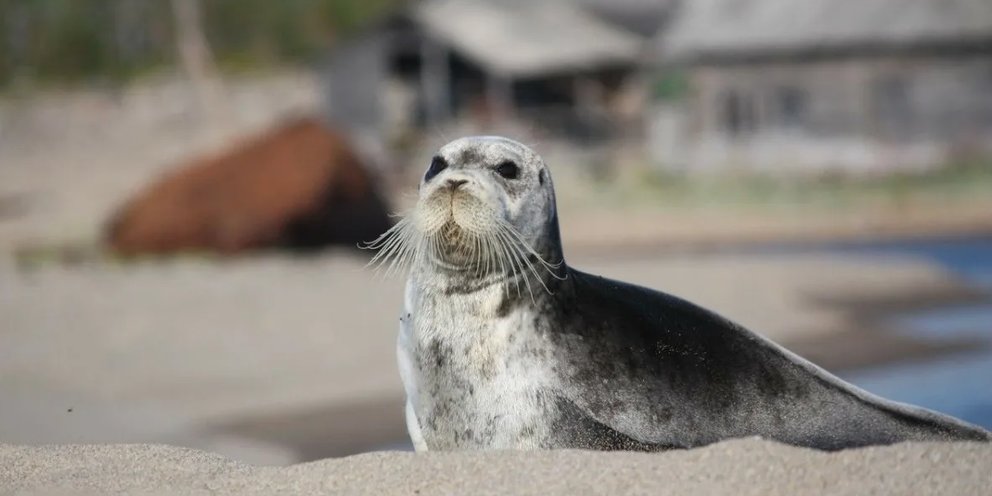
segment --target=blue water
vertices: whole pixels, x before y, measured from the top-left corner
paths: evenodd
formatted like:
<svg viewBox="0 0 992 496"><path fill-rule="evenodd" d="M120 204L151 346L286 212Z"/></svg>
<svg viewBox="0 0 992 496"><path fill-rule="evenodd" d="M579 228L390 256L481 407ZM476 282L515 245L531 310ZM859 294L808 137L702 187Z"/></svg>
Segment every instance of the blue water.
<svg viewBox="0 0 992 496"><path fill-rule="evenodd" d="M896 327L915 337L937 341L955 339L974 339L986 343L980 350L941 356L928 361L891 365L852 371L840 374L844 379L880 396L947 413L967 421L992 429L992 238L972 238L865 244L850 244L827 247L827 251L874 257L885 257L895 255L914 256L936 262L974 286L989 291L990 299L987 303L954 306L910 313L894 317Z"/></svg>
<svg viewBox="0 0 992 496"><path fill-rule="evenodd" d="M978 237L976 238L949 238L909 241L850 243L838 244L826 247L830 251L836 252L860 254L871 256L883 256L895 254L921 257L937 262L971 283L992 291L992 237Z"/></svg>

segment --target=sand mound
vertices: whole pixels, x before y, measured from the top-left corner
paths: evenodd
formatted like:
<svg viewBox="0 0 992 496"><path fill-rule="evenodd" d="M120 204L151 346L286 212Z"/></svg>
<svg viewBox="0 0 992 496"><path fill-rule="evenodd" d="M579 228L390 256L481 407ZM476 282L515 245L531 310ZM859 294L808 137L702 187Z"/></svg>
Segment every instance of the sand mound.
<svg viewBox="0 0 992 496"><path fill-rule="evenodd" d="M219 456L191 450L157 445L84 445L29 447L0 445L0 491L24 491L30 493L69 493L264 494L581 494L732 494L736 496L788 494L987 494L992 484L992 444L966 443L920 443L825 453L751 439L726 442L695 450L657 454L568 451L538 452L414 453L381 452L283 467L257 467L234 462Z"/></svg>

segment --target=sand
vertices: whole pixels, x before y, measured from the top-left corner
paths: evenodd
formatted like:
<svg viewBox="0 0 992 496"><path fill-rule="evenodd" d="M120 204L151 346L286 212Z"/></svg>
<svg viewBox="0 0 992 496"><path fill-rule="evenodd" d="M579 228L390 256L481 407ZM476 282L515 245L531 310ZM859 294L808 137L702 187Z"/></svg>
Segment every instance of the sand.
<svg viewBox="0 0 992 496"><path fill-rule="evenodd" d="M161 445L78 445L31 447L0 445L0 491L33 494L115 494L326 494L425 495L436 494L569 494L722 494L747 495L908 494L987 495L992 483L992 445L973 443L929 443L876 447L831 453L801 449L755 439L729 441L694 450L655 454L631 453L600 453L584 451L435 453L424 454L380 452L283 467L260 467L235 462L217 455Z"/></svg>
<svg viewBox="0 0 992 496"><path fill-rule="evenodd" d="M0 441L21 444L62 443L166 443L217 452L244 461L277 465L407 444L402 414L402 392L394 352L402 279L379 279L363 268L361 254L338 252L311 258L268 256L223 262L195 259L141 262L122 266L101 264L70 267L51 265L22 269L0 262L0 404ZM671 291L711 308L807 355L829 349L822 341L853 344L817 357L820 364L833 369L833 360L880 348L832 337L839 330L864 327L869 320L823 301L841 297L864 299L912 288L954 291L958 285L940 269L913 259L879 261L818 255L735 256L655 257L644 259L571 259L580 269ZM884 336L888 334L857 332L860 337ZM881 348L896 350L888 341Z"/></svg>

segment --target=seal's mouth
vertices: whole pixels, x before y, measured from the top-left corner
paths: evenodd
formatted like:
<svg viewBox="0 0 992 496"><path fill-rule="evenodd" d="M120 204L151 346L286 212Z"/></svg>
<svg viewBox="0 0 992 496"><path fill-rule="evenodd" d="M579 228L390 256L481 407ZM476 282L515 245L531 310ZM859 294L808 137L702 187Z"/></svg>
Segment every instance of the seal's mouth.
<svg viewBox="0 0 992 496"><path fill-rule="evenodd" d="M476 253L480 242L479 238L487 237L491 229L493 212L476 197L468 192L460 190L455 190L447 193L447 201L442 201L443 215L444 221L435 233L440 245L439 255L443 261L455 265L468 265L480 254Z"/></svg>

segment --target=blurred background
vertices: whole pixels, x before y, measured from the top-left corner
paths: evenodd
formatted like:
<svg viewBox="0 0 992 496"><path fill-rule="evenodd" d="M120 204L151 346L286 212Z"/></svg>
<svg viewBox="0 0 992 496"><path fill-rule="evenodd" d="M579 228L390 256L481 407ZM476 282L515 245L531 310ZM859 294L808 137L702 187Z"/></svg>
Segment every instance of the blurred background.
<svg viewBox="0 0 992 496"><path fill-rule="evenodd" d="M403 280L375 278L355 244L378 236L411 203L420 176L437 146L465 134L504 134L535 147L554 173L567 260L581 269L675 293L738 321L876 394L933 408L992 429L992 3L986 0L75 0L0 0L0 443L161 442L206 449L253 463L281 464L380 449L408 449L394 349Z"/></svg>

